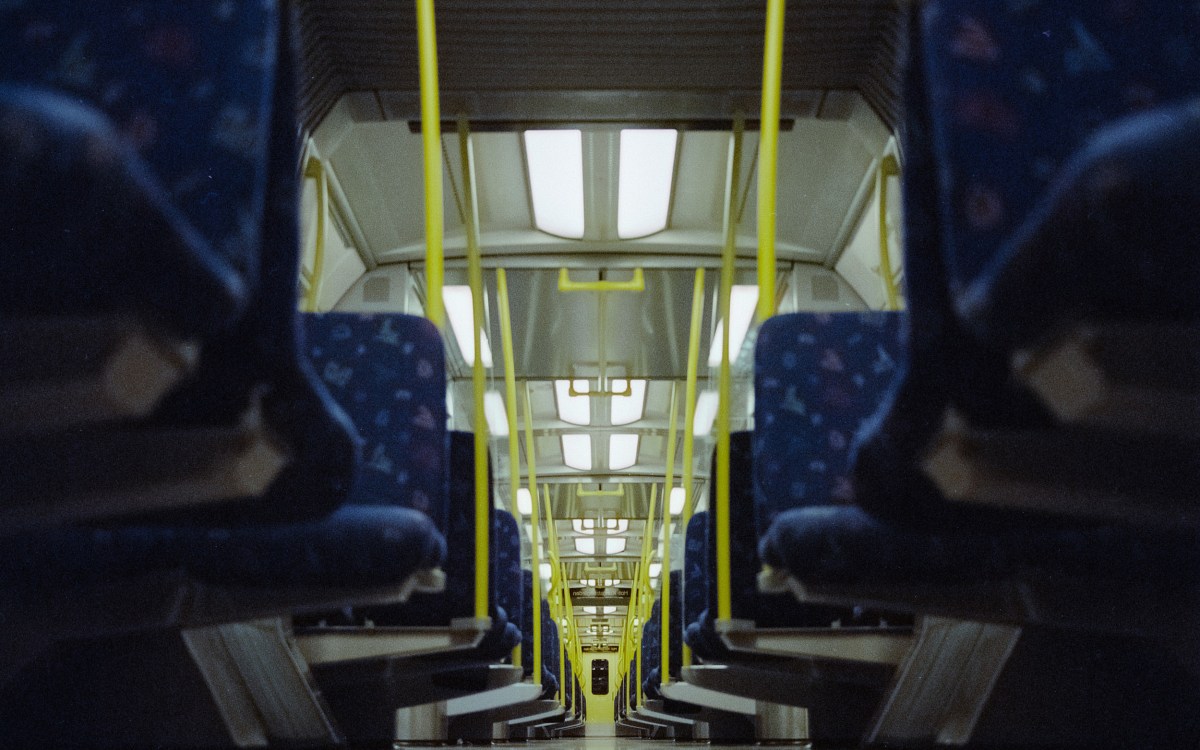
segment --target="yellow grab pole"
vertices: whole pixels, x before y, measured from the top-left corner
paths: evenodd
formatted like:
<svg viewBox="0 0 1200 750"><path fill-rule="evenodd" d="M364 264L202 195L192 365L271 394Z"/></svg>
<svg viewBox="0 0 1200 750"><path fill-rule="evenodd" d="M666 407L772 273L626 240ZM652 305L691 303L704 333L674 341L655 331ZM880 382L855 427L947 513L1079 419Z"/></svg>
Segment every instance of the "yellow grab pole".
<svg viewBox="0 0 1200 750"><path fill-rule="evenodd" d="M776 194L781 88L785 0L768 0L764 52L759 151L757 203L758 275L759 294L756 315L761 323L775 313L775 286Z"/></svg>
<svg viewBox="0 0 1200 750"><path fill-rule="evenodd" d="M730 178L727 188L727 203L725 211L725 242L723 247L719 297L720 319L725 322L722 326L721 357L718 388L719 395L717 421L718 436L714 518L716 526L717 613L718 619L730 619L732 614L730 542L730 417L731 375L729 343L729 322L731 293L735 269L734 264L736 222L734 210L742 150L744 122L740 115L735 121L731 144L729 168ZM760 287L760 299L765 292Z"/></svg>
<svg viewBox="0 0 1200 750"><path fill-rule="evenodd" d="M517 418L515 360L508 289L505 269L501 268L497 270L497 291L504 364L506 420L508 424L509 480L510 496L514 513L520 520L520 514L516 506L520 483L519 470L519 440ZM512 660L515 666L522 666L521 644L514 647Z"/></svg>
<svg viewBox="0 0 1200 750"><path fill-rule="evenodd" d="M473 421L474 431L475 511L475 617L481 619L488 616L490 510L491 503L488 464L488 436L485 407L486 374L481 353L484 319L484 294L476 203L473 156L466 121L461 118L458 122L458 136L463 176L468 264L468 277L473 301L473 332L474 362L472 370L474 405Z"/></svg>
<svg viewBox="0 0 1200 750"><path fill-rule="evenodd" d="M317 214L315 232L315 242L313 266L308 288L305 295L303 309L308 312L318 312L320 287L323 274L324 260L328 229L328 197L329 187L323 163L314 156L309 156L305 164L304 176L315 180L317 184Z"/></svg>
<svg viewBox="0 0 1200 750"><path fill-rule="evenodd" d="M675 461L678 388L677 383L672 383L668 425L665 484L663 508L663 553L661 593L662 601L661 618L662 634L661 663L661 685L666 686L670 681L670 608L671 582L670 578L671 556L671 524L670 495L673 489Z"/></svg>
<svg viewBox="0 0 1200 750"><path fill-rule="evenodd" d="M548 535L547 546L552 568L552 581L556 581L554 588L555 592L559 594L565 585L565 580L562 576L557 538L557 532L552 507L549 487L544 487L542 500L544 507ZM565 661L564 640L568 634L560 632L558 639L559 661L559 694L560 702L565 704ZM563 615L562 595L557 597L556 608L559 613L555 618L557 625L561 626L561 622L557 622Z"/></svg>
<svg viewBox="0 0 1200 750"><path fill-rule="evenodd" d="M889 154L883 158L878 171L880 261L880 272L884 280L888 310L899 310L899 295L892 267L888 233L888 201L889 195L888 178L900 175L899 163L895 155Z"/></svg>
<svg viewBox="0 0 1200 750"><path fill-rule="evenodd" d="M540 516L536 473L535 444L532 427L532 411L528 383L524 386L524 427L528 476L528 488L532 497L530 522L531 526L531 555L532 577L531 599L532 615L532 672L534 684L541 685L542 674L541 625L540 543Z"/></svg>
<svg viewBox="0 0 1200 750"><path fill-rule="evenodd" d="M441 137L441 123L437 61L436 34L433 0L416 0L418 41L422 139L423 146L426 255L425 259L426 291L426 316L440 329L444 327L445 315L442 297L444 220L443 211L443 175Z"/></svg>
<svg viewBox="0 0 1200 750"><path fill-rule="evenodd" d="M697 268L695 272L687 365L687 376L685 392L685 414L683 432L683 484L685 500L681 521L681 527L685 534L692 516L692 501L694 486L694 442L693 425L695 417L696 395L701 329L703 317L705 274L704 268ZM692 664L692 650L684 643L682 655L684 667Z"/></svg>

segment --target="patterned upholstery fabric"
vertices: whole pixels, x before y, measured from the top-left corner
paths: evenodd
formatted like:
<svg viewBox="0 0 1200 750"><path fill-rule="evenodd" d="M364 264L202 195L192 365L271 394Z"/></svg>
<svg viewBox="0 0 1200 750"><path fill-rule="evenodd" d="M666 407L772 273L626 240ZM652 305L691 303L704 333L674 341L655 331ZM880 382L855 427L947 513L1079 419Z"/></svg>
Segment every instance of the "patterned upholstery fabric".
<svg viewBox="0 0 1200 750"><path fill-rule="evenodd" d="M924 54L936 161L941 165L940 216L951 289L961 293L1015 234L1066 160L1105 122L1172 102L1200 91L1200 10L1192 3L1165 3L1149 0L1097 3L1090 0L1035 0L1021 3L969 0L938 0L926 6Z"/></svg>
<svg viewBox="0 0 1200 750"><path fill-rule="evenodd" d="M16 315L41 314L48 315L127 310L166 321L172 329L186 336L208 336L230 324L247 304L243 279L211 253L139 156L95 109L56 93L0 84L0 151L7 155L0 167L0 236L5 246L6 272L0 285L0 311Z"/></svg>
<svg viewBox="0 0 1200 750"><path fill-rule="evenodd" d="M1081 576L1123 583L1153 582L1190 587L1200 579L1200 537L1195 530L1172 533L1136 533L1122 526L1096 525L1064 529L1036 527L989 531L928 532L898 527L879 520L856 507L831 506L794 509L778 516L759 548L765 562L812 584L959 584L1002 580L1036 571L1051 577Z"/></svg>
<svg viewBox="0 0 1200 750"><path fill-rule="evenodd" d="M16 0L0 4L0 80L56 91L101 110L123 138L149 165L155 177L209 247L252 283L258 281L257 257L262 240L267 169L267 146L279 49L277 42L280 16L275 2L211 2L201 4L143 0L122 3L118 9L104 3L79 3L68 0Z"/></svg>
<svg viewBox="0 0 1200 750"><path fill-rule="evenodd" d="M223 528L188 526L121 526L110 529L62 528L8 538L1 552L0 569L4 578L23 587L58 587L108 582L159 571L184 570L191 578L205 583L267 589L277 587L345 587L350 595L356 587L397 585L417 571L438 566L445 555L445 543L427 517L406 508L347 506L323 520L288 524L246 525Z"/></svg>
<svg viewBox="0 0 1200 750"><path fill-rule="evenodd" d="M762 326L756 346L755 373L755 428L753 440L754 500L759 534L765 533L777 513L792 507L854 502L854 492L850 477L852 445L864 423L877 409L898 373L901 356L899 313L849 313L815 314L798 313L773 317Z"/></svg>
<svg viewBox="0 0 1200 750"><path fill-rule="evenodd" d="M683 624L685 628L699 619L701 614L707 605L708 593L708 581L707 577L708 563L707 527L708 513L704 511L693 515L687 526L685 540L684 573L684 607Z"/></svg>
<svg viewBox="0 0 1200 750"><path fill-rule="evenodd" d="M350 417L364 441L363 462L348 502L360 505L390 505L410 508L427 514L444 533L448 528L448 506L446 502L449 461L446 425L444 351L439 334L427 320L400 314L365 315L333 313L302 315L310 362L329 392Z"/></svg>

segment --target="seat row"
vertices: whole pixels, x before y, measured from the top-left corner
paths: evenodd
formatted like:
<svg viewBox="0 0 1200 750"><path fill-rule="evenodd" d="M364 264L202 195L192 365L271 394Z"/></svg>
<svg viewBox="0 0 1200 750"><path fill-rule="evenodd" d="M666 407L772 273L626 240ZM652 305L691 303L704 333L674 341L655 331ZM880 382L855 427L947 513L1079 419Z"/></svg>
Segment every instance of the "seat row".
<svg viewBox="0 0 1200 750"><path fill-rule="evenodd" d="M0 215L9 260L0 307L0 444L5 454L0 490L0 588L7 630L0 667L4 744L195 745L328 744L349 740L391 741L398 707L461 700L453 709L464 716L518 700L524 692L472 702L475 696L519 682L522 670L504 663L521 639L520 540L511 514L493 511L488 618L475 619L472 436L447 433L444 345L431 323L408 315L297 314L299 254L294 52L290 18L281 3L183 5L143 0L112 9L41 0L0 8L0 142L8 158L0 172Z"/></svg>
<svg viewBox="0 0 1200 750"><path fill-rule="evenodd" d="M1200 661L1193 638L1200 585L1195 354L1198 326L1193 142L1200 133L1200 53L1188 42L1200 29L1200 15L1191 8L934 0L912 10L903 129L907 313L786 314L764 322L756 342L754 431L731 436L730 540L718 540L711 512L694 516L687 530L683 630L697 662L679 675L691 686L807 708L811 739L819 743L906 745L1138 744L1169 747L1197 740ZM732 615L718 616L716 549L730 544Z"/></svg>

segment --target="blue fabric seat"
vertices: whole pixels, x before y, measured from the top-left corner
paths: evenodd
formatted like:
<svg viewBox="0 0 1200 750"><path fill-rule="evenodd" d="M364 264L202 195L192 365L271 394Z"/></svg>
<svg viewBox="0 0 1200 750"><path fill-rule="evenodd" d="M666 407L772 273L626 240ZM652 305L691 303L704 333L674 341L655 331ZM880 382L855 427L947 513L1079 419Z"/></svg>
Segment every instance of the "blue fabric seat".
<svg viewBox="0 0 1200 750"><path fill-rule="evenodd" d="M662 600L661 595L652 606L651 615L643 626L642 672L645 676L642 684L644 695L649 699L659 699L663 697L660 688L662 677L662 625L661 604ZM671 571L671 582L669 640L670 679L676 681L680 679L682 666L683 622L681 617L683 599L682 588L683 578L682 571Z"/></svg>
<svg viewBox="0 0 1200 750"><path fill-rule="evenodd" d="M54 241L45 248L21 244L8 250L22 272L8 275L3 298L6 309L24 312L42 305L69 310L77 303L107 306L143 301L122 283L129 283L186 324L183 313L227 321L232 308L216 301L224 316L184 306L198 297L182 283L198 276L194 273L173 281L168 273L198 266L225 277L232 290L239 281L250 290L260 285L259 258L270 225L266 214L270 129L278 113L275 85L285 63L278 37L282 16L275 2L202 7L150 0L124 4L120 10L59 0L10 3L0 10L0 83L53 93L73 102L75 113L89 109L93 118L103 117L121 142L117 155L132 150L146 167L140 181L156 187L133 212L76 211L106 198L100 195L80 204L72 200L87 182L53 195L27 218L21 218L22 202L4 204L5 226L21 227L16 237L37 242L36 222L78 221L86 238L100 243ZM134 230L129 223L148 211L172 219L189 251L184 254L168 245L162 250L142 240L126 247L120 240ZM47 179L68 183L67 172L18 173L21 185ZM73 175L95 174L93 162L73 160ZM54 282L54 287L25 287L34 279ZM37 133L26 132L25 142L38 148ZM77 277L91 277L85 290ZM6 194L15 187L13 183L4 181Z"/></svg>
<svg viewBox="0 0 1200 750"><path fill-rule="evenodd" d="M523 599L527 606L523 606L521 625L521 636L523 677L532 679L533 669L533 627L532 570L521 569L521 580ZM551 669L551 659L550 636L547 626L549 613L548 604L543 600L542 604L544 612L542 628L542 671L543 699L553 697L557 684L557 671ZM552 650L554 658L558 658L556 645Z"/></svg>

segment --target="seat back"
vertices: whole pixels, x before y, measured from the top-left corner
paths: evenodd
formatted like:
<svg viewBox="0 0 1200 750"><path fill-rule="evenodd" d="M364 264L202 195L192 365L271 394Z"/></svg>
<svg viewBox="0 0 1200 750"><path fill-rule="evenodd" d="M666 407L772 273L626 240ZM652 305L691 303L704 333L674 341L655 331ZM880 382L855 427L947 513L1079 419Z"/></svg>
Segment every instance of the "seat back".
<svg viewBox="0 0 1200 750"><path fill-rule="evenodd" d="M99 109L151 167L152 172L212 249L253 282L258 278L257 256L262 243L268 170L268 154L276 78L280 62L279 36L280 10L275 2L203 4L148 0L124 3L118 8L102 3L78 3L67 0L33 0L0 6L0 80L61 93Z"/></svg>
<svg viewBox="0 0 1200 750"><path fill-rule="evenodd" d="M931 140L939 178L934 195L949 286L954 294L965 291L1016 234L1063 165L1100 126L1126 115L1167 104L1200 92L1200 11L1193 3L1097 2L1091 0L1009 3L968 0L936 0L925 5L916 59L923 61ZM911 246L914 253L928 252L928 248Z"/></svg>
<svg viewBox="0 0 1200 750"><path fill-rule="evenodd" d="M797 313L770 318L760 329L755 356L755 429L753 435L754 510L759 537L765 534L776 514L789 508L813 505L848 504L855 501L850 475L854 437L882 403L898 373L901 354L901 315L897 313Z"/></svg>

